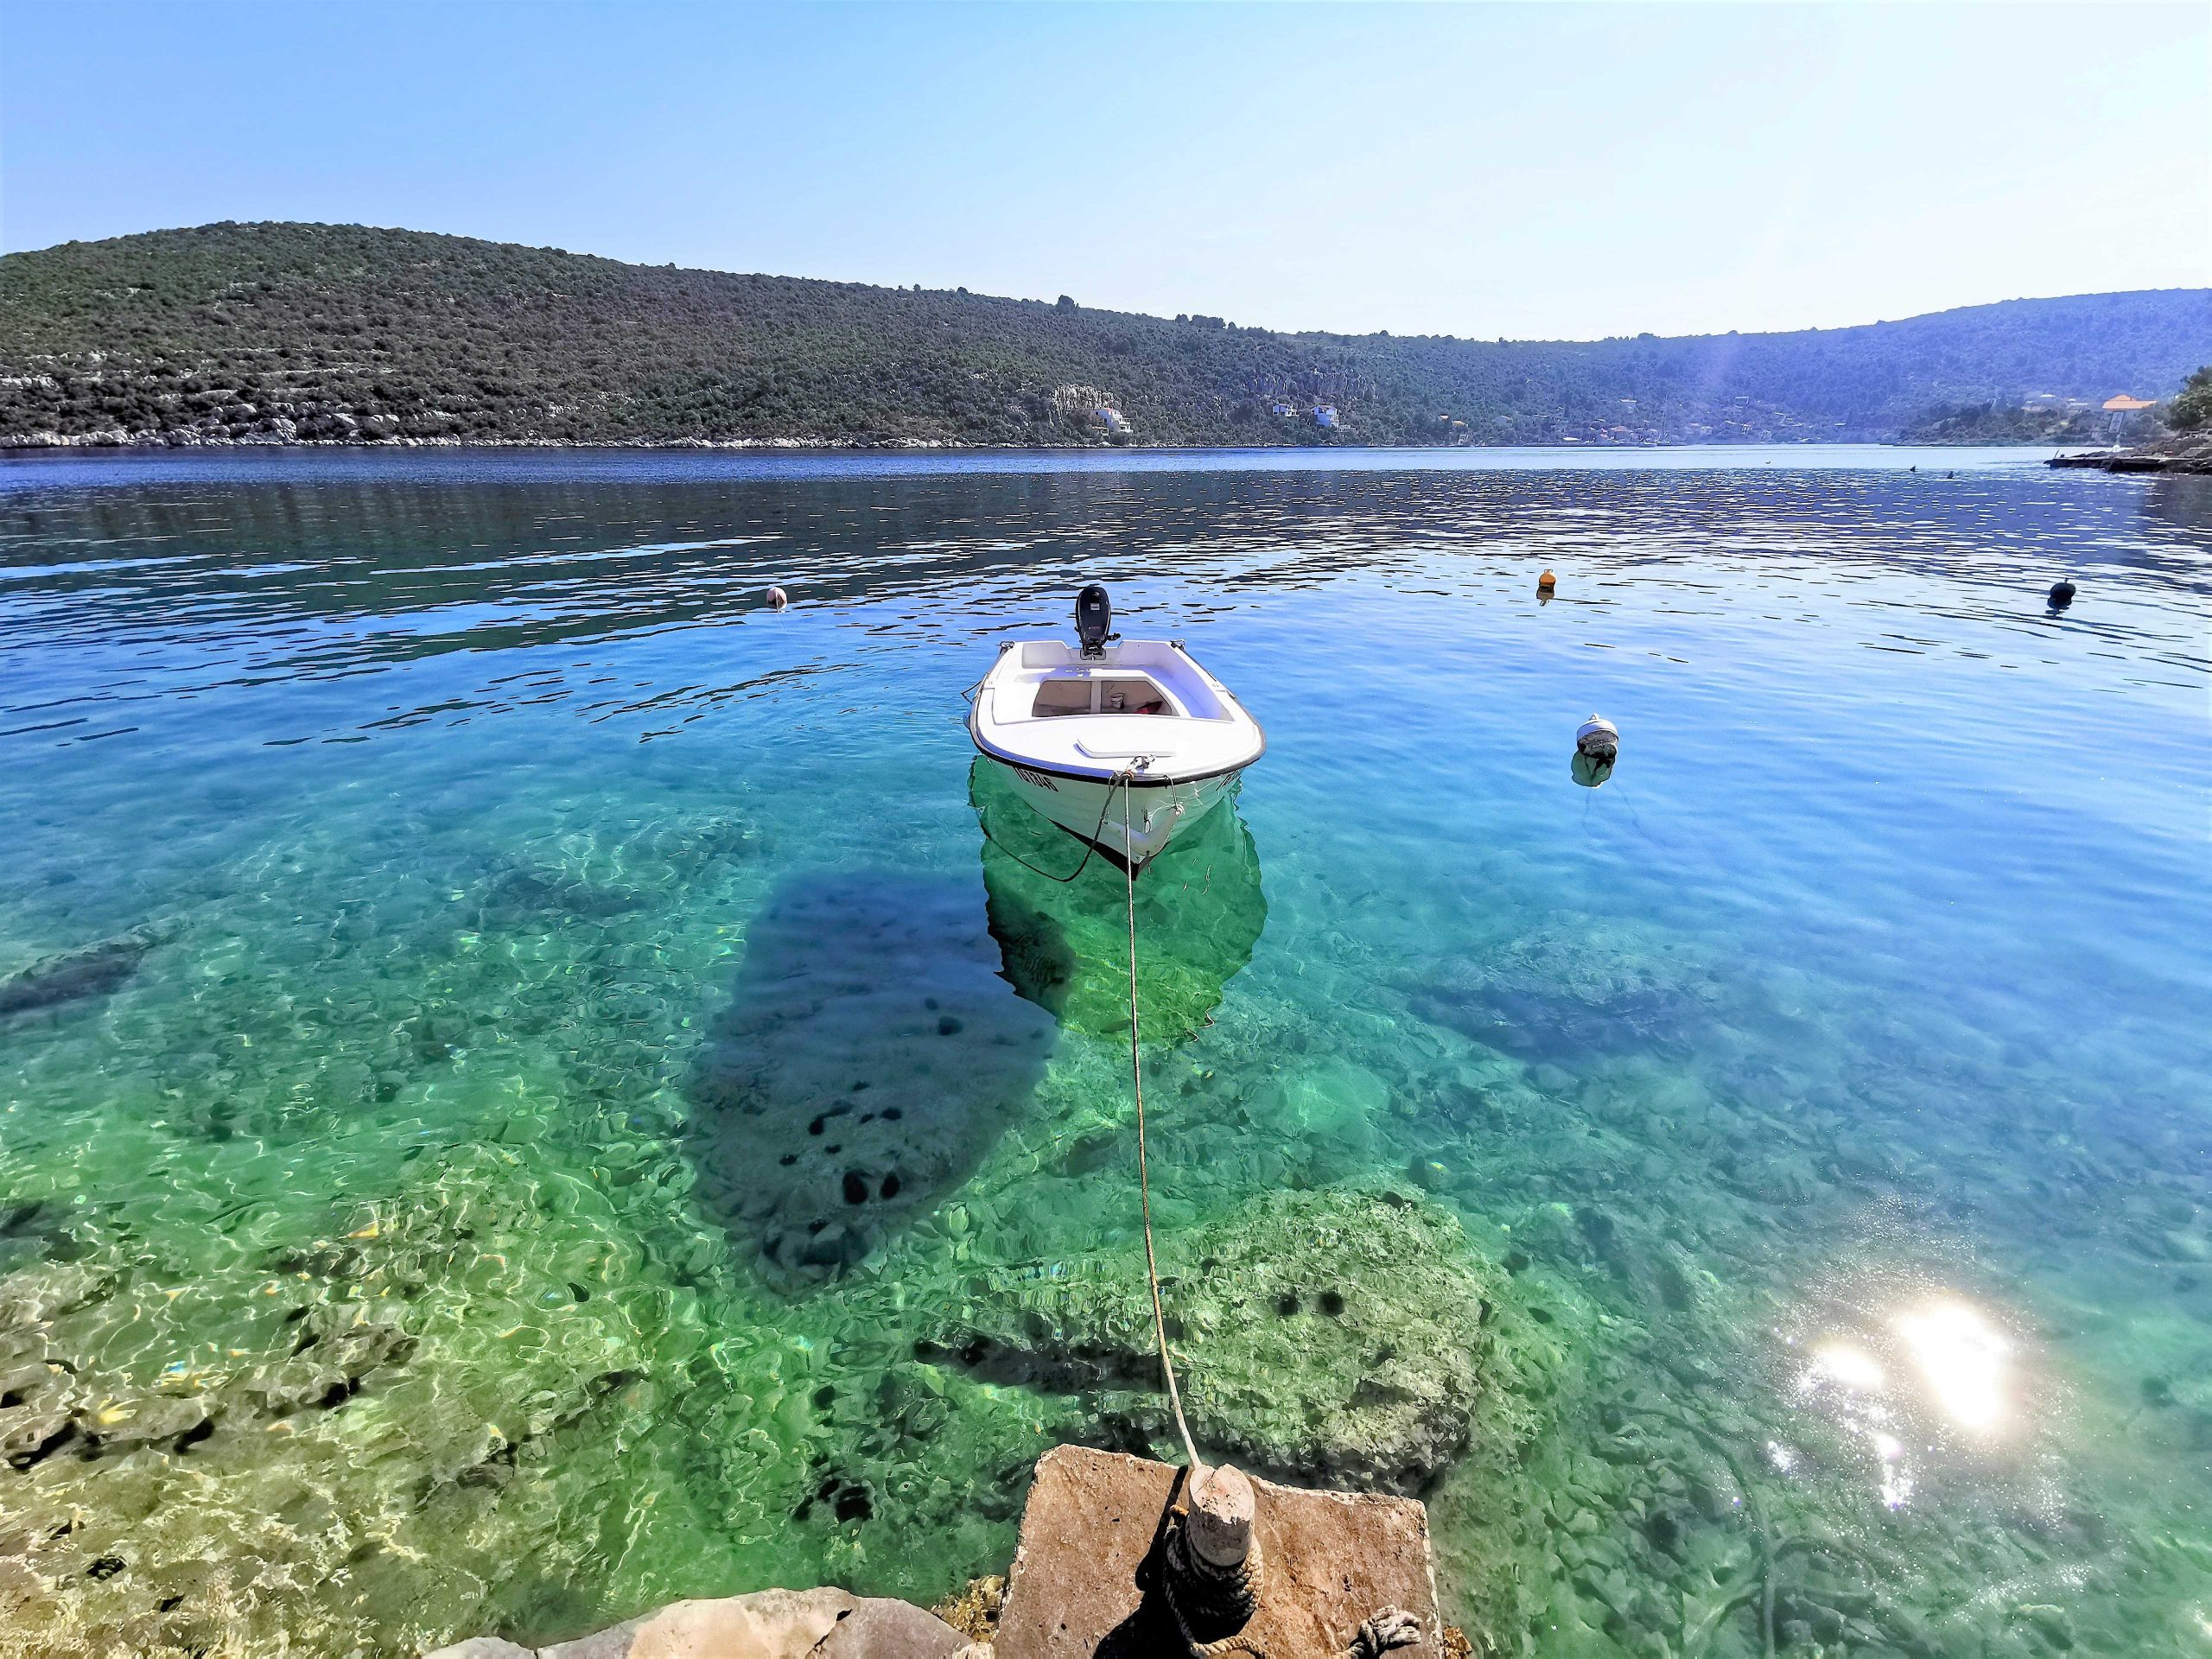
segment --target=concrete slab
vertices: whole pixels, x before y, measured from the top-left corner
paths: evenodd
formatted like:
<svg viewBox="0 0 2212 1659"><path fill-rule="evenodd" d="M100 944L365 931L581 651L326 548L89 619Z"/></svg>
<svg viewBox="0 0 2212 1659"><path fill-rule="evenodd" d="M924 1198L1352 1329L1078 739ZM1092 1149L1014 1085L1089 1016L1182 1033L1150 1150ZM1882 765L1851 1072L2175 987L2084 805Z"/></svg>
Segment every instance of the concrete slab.
<svg viewBox="0 0 2212 1659"><path fill-rule="evenodd" d="M1037 1465L999 1628L995 1659L1170 1659L1184 1651L1180 1636L1152 1581L1154 1559L1170 1510L1182 1505L1181 1470L1145 1459L1064 1446L1047 1452ZM1298 1490L1255 1478L1257 1533L1264 1567L1259 1609L1246 1630L1271 1659L1342 1659L1364 1619L1391 1605L1418 1616L1423 1634L1418 1644L1394 1650L1392 1659L1442 1659L1441 1635L1425 1507L1412 1498Z"/></svg>

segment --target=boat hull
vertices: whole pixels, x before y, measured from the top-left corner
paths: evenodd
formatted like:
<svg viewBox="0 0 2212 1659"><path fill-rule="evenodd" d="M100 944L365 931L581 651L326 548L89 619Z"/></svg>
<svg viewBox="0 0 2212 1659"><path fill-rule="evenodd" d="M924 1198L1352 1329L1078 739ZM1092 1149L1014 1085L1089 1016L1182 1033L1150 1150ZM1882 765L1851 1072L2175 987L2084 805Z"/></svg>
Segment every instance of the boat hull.
<svg viewBox="0 0 2212 1659"><path fill-rule="evenodd" d="M985 759L1003 774L1019 797L1040 816L1123 867L1140 871L1179 836L1197 825L1234 787L1243 768L1187 782L1133 779L1125 790L1120 782L1084 779L1046 772L986 755Z"/></svg>

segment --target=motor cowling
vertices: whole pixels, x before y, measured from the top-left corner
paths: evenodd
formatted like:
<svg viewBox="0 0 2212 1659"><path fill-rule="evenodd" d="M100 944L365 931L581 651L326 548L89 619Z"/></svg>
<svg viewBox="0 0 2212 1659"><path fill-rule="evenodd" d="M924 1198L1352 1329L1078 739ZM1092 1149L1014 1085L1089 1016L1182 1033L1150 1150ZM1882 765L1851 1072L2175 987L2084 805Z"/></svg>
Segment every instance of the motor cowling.
<svg viewBox="0 0 2212 1659"><path fill-rule="evenodd" d="M1105 644L1111 637L1112 607L1105 588L1094 582L1081 588L1075 604L1075 624L1083 657L1095 658L1103 656Z"/></svg>

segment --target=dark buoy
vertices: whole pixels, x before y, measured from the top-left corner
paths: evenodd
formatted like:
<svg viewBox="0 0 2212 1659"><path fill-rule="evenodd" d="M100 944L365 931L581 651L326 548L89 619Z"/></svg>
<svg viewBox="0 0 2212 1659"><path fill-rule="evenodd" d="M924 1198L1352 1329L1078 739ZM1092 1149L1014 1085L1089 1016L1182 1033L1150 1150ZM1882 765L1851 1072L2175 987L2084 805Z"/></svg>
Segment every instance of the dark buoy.
<svg viewBox="0 0 2212 1659"><path fill-rule="evenodd" d="M2050 589L2048 598L2050 607L2054 611L2061 611L2070 606L2076 594L2075 585L2069 580L2062 580Z"/></svg>
<svg viewBox="0 0 2212 1659"><path fill-rule="evenodd" d="M789 599L785 590L779 586L772 586L766 590L766 600L771 608L779 611L787 608Z"/></svg>

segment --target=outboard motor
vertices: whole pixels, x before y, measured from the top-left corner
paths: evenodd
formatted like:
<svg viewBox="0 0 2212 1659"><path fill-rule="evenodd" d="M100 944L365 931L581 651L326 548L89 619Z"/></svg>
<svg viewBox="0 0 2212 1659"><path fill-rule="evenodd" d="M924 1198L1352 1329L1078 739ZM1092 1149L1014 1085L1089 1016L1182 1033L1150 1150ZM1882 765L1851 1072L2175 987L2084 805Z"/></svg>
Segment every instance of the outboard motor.
<svg viewBox="0 0 2212 1659"><path fill-rule="evenodd" d="M1075 609L1075 622L1083 658L1103 658L1105 644L1115 636L1110 632L1112 618L1110 602L1105 588L1095 582L1085 586L1077 594Z"/></svg>

